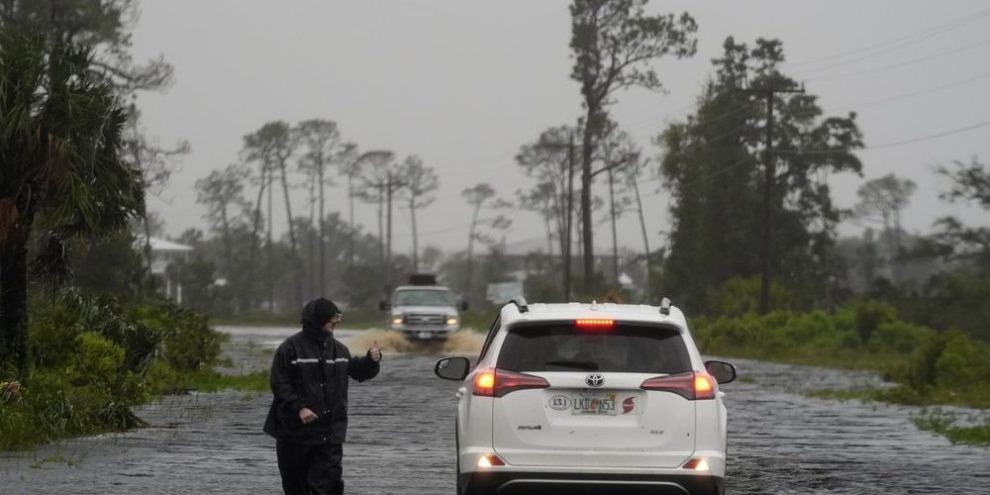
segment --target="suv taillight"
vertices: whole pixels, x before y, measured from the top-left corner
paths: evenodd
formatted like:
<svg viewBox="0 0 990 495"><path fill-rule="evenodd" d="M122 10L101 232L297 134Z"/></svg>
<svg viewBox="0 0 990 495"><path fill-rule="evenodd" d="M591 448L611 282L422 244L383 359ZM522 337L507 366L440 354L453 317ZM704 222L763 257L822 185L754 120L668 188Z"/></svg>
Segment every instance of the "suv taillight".
<svg viewBox="0 0 990 495"><path fill-rule="evenodd" d="M683 373L647 379L641 384L640 388L645 390L670 392L681 396L688 400L709 400L715 398L716 390L715 379L706 372L691 372Z"/></svg>
<svg viewBox="0 0 990 495"><path fill-rule="evenodd" d="M546 388L550 386L546 380L538 376L496 369L488 369L479 372L475 375L473 381L472 394L477 396L494 397L501 397L516 390Z"/></svg>

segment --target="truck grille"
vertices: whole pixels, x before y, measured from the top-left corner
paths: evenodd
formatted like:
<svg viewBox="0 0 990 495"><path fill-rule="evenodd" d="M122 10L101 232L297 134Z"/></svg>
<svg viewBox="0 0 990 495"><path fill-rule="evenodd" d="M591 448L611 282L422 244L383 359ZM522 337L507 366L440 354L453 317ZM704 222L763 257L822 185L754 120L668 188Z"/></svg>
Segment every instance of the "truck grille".
<svg viewBox="0 0 990 495"><path fill-rule="evenodd" d="M443 326L445 323L445 315L433 314L408 314L405 318L405 324L409 326Z"/></svg>

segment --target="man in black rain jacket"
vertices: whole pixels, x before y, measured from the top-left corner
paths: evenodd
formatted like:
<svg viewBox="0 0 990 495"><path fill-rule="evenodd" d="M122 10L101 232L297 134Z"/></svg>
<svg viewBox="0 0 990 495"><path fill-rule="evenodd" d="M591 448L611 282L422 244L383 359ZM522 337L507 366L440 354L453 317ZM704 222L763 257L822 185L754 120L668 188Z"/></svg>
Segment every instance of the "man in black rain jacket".
<svg viewBox="0 0 990 495"><path fill-rule="evenodd" d="M342 445L346 438L348 377L361 381L373 378L379 373L381 353L376 344L363 357L352 357L347 347L333 337L333 331L342 315L334 302L321 298L308 302L302 312L302 331L286 339L276 351L271 369L270 382L274 397L264 428L264 432L276 438L276 450L283 489L286 495L342 494Z"/></svg>

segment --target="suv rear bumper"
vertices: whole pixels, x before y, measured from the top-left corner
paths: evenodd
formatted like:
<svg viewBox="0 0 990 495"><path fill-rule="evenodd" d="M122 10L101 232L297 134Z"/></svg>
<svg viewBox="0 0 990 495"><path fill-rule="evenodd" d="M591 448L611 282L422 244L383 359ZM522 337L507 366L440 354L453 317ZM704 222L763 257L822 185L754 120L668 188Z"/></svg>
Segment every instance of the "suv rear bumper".
<svg viewBox="0 0 990 495"><path fill-rule="evenodd" d="M720 495L724 494L724 479L710 475L672 474L657 475L649 474L619 474L524 472L493 471L485 472L461 473L460 486L465 487L466 491L460 495L505 495L538 493L542 495L567 494L619 493L623 494Z"/></svg>

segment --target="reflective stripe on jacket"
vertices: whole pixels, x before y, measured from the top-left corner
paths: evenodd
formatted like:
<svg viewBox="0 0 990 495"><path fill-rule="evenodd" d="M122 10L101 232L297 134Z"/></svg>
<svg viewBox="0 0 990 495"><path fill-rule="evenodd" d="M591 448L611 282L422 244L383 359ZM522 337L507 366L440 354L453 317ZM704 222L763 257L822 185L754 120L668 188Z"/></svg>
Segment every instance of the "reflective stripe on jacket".
<svg viewBox="0 0 990 495"><path fill-rule="evenodd" d="M270 377L270 382L274 398L264 431L273 437L303 444L322 444L343 443L346 439L348 378L362 381L374 378L379 372L381 366L367 355L354 358L344 344L308 327L302 331L290 337L278 347L273 360ZM305 407L313 411L319 418L310 424L303 424L298 412Z"/></svg>

